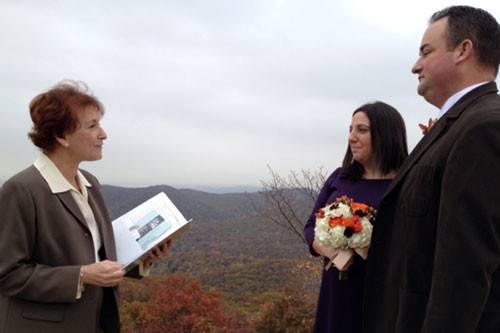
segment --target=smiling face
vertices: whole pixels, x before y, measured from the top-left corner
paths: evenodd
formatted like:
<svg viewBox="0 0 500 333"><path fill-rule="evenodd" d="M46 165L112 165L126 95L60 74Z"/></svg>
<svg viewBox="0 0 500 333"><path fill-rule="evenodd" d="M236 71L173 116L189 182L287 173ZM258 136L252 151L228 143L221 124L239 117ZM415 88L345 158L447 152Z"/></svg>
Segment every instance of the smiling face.
<svg viewBox="0 0 500 333"><path fill-rule="evenodd" d="M349 146L353 156L353 159L359 163L364 166L371 165L373 161L372 154L372 142L371 137L370 122L368 117L363 111L359 111L353 115L351 124L350 128L349 141Z"/></svg>
<svg viewBox="0 0 500 333"><path fill-rule="evenodd" d="M448 20L446 17L431 24L427 29L423 36L420 48L419 57L412 69L412 73L417 74L419 82L418 89L418 94L424 97L430 103L440 108L445 102L454 92L452 86L455 81L455 75L456 71L455 67L454 50L449 50L446 38L446 32Z"/></svg>
<svg viewBox="0 0 500 333"><path fill-rule="evenodd" d="M74 132L65 135L65 137L59 140L62 146L66 148L67 152L73 160L77 162L98 160L102 158L102 153L103 141L108 137L100 125L100 121L102 117L102 113L95 106L89 106L77 111L78 126Z"/></svg>

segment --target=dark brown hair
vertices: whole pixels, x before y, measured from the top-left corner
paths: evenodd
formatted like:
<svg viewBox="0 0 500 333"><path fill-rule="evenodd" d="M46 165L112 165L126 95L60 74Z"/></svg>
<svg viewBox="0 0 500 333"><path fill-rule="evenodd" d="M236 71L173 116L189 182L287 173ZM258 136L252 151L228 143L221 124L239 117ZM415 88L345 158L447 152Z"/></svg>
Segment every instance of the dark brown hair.
<svg viewBox="0 0 500 333"><path fill-rule="evenodd" d="M462 42L467 39L471 40L478 56L478 61L484 66L493 70L497 74L500 61L500 26L492 15L483 9L466 6L451 6L437 12L432 15L429 21L431 24L443 18L447 17L448 19L446 31L447 45L449 49L453 49Z"/></svg>
<svg viewBox="0 0 500 333"><path fill-rule="evenodd" d="M376 164L384 174L398 170L408 155L406 133L404 121L399 112L393 107L383 102L377 101L377 102L365 104L358 108L353 112L353 116L359 112L363 112L368 118L370 122L370 129L373 159ZM353 159L353 155L348 144L341 170L341 177L347 179L354 181L361 179L364 173L364 169L362 165Z"/></svg>
<svg viewBox="0 0 500 333"><path fill-rule="evenodd" d="M33 124L32 129L28 134L33 143L45 152L50 152L54 150L57 142L55 137L62 137L75 131L79 125L78 121L77 112L82 109L91 106L95 107L102 113L104 113L104 108L101 102L89 92L88 87L82 82L64 80L49 90L34 97L30 104L30 113Z"/></svg>

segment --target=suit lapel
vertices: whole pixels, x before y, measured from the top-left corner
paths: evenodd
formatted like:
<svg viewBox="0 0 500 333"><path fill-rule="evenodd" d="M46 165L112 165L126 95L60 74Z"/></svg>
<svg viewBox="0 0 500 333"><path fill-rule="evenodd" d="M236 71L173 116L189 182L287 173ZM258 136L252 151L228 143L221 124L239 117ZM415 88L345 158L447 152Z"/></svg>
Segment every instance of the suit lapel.
<svg viewBox="0 0 500 333"><path fill-rule="evenodd" d="M83 227L89 230L84 218L80 209L73 198L69 190L68 192L56 193L57 196L63 204Z"/></svg>
<svg viewBox="0 0 500 333"><path fill-rule="evenodd" d="M430 146L448 130L459 116L466 110L468 106L480 97L486 94L498 92L495 82L490 82L475 89L468 93L457 102L432 128L422 139L417 145L402 166L394 180L390 185L384 196L384 198L388 197L393 190L399 185L406 175L419 160L422 155L428 150Z"/></svg>
<svg viewBox="0 0 500 333"><path fill-rule="evenodd" d="M391 183L385 195L386 196L395 188L411 169L415 163L419 160L422 155L431 145L434 142L444 133L447 127L447 122L442 117L424 137L417 145L402 166L397 175L395 179Z"/></svg>

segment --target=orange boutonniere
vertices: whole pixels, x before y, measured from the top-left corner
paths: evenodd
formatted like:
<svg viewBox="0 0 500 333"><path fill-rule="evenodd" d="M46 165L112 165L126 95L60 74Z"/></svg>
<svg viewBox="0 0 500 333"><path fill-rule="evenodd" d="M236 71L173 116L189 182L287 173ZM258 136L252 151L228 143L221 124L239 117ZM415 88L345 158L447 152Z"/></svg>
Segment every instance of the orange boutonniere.
<svg viewBox="0 0 500 333"><path fill-rule="evenodd" d="M428 123L427 125L420 123L418 125L420 129L421 130L423 135L427 134L431 129L437 121L439 119L435 119L429 118Z"/></svg>

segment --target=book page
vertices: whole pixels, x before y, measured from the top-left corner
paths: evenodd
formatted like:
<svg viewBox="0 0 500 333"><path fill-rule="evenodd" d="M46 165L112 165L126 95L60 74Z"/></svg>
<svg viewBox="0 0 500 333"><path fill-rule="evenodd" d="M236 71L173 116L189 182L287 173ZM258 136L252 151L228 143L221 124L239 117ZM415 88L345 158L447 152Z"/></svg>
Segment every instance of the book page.
<svg viewBox="0 0 500 333"><path fill-rule="evenodd" d="M117 260L126 267L130 265L159 243L168 238L174 237L178 233L183 230L189 223L175 206L168 198L163 191L112 222L117 251Z"/></svg>

